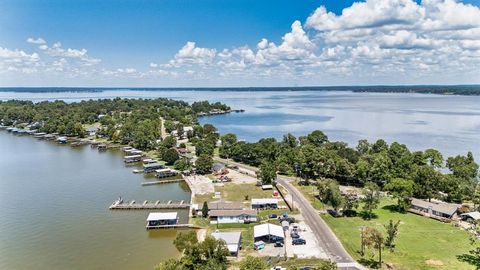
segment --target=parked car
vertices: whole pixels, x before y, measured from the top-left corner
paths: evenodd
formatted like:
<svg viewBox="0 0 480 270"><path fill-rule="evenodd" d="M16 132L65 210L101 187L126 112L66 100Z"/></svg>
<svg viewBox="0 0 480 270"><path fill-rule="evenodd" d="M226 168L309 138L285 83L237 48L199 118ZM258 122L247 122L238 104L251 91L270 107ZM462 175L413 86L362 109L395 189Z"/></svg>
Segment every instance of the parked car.
<svg viewBox="0 0 480 270"><path fill-rule="evenodd" d="M293 231L291 233L291 238L296 239L296 238L300 238L300 236L297 232Z"/></svg>
<svg viewBox="0 0 480 270"><path fill-rule="evenodd" d="M301 238L296 238L292 240L292 245L302 245L306 244L306 240Z"/></svg>
<svg viewBox="0 0 480 270"><path fill-rule="evenodd" d="M275 214L269 214L268 217L271 218L277 218L277 215Z"/></svg>
<svg viewBox="0 0 480 270"><path fill-rule="evenodd" d="M277 241L276 243L275 241L274 247L283 247L283 243L279 241Z"/></svg>

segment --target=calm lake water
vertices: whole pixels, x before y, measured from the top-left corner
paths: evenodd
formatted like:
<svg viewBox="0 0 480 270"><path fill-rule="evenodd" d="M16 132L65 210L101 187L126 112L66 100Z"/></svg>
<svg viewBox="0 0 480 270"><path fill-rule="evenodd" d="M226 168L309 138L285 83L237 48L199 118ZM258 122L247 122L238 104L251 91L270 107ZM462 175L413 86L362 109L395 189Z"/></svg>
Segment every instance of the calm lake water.
<svg viewBox="0 0 480 270"><path fill-rule="evenodd" d="M110 151L102 153L89 147L75 148L68 146L60 146L53 142L39 141L29 136L17 136L0 130L0 270L44 269L49 270L82 269L151 269L162 260L179 255L172 244L177 232L170 230L145 231L145 220L149 211L109 211L108 206L120 195L126 199L145 200L189 200L190 192L185 184L173 184L142 187L143 176L131 173L134 167L125 167L120 151ZM188 220L188 211L182 209L179 213L182 223Z"/></svg>
<svg viewBox="0 0 480 270"><path fill-rule="evenodd" d="M324 131L331 140L339 140L347 142L353 146L361 139L367 139L371 141L382 138L389 142L398 141L415 150L423 150L429 148L440 149L445 156L464 154L470 151L480 160L480 96L453 96L405 93L400 94L386 93L355 93L347 91L177 91L173 90L135 91L122 89L97 92L20 93L16 92L0 92L0 101L14 98L37 101L61 99L71 102L90 99L122 97L127 98L146 98L165 97L191 102L199 100L221 101L237 109L246 109L245 113L233 114L201 118L201 123L213 123L222 133L233 132L241 139L255 141L263 137L273 137L280 139L288 132L298 135L304 135L316 129Z"/></svg>
<svg viewBox="0 0 480 270"><path fill-rule="evenodd" d="M146 200L189 199L190 194L187 187L181 184L142 187L143 176L131 174L133 167L125 167L119 152L100 153L87 147L75 149L68 146L59 146L52 142L38 141L31 137L20 137L1 131L0 139L0 270L27 269L151 269L161 260L178 255L171 243L177 233L173 231L144 231L146 211L110 211L106 208L121 194L125 199ZM61 99L71 102L89 99L124 97L129 98L146 98L165 97L191 102L199 100L221 101L237 109L246 109L245 113L233 114L201 118L201 123L213 123L222 133L233 132L240 138L251 142L267 136L281 139L282 135L289 132L297 135L304 135L316 129L323 130L331 140L341 140L356 146L357 140L366 138L371 141L382 138L390 142L397 141L405 144L412 149L438 148L445 155L465 154L469 150L480 160L480 96L448 96L432 95L306 91L272 91L256 92L234 91L151 91L109 90L101 92L22 93L14 92L0 92L0 100L19 99L38 101ZM188 213L184 210L181 217L186 220Z"/></svg>

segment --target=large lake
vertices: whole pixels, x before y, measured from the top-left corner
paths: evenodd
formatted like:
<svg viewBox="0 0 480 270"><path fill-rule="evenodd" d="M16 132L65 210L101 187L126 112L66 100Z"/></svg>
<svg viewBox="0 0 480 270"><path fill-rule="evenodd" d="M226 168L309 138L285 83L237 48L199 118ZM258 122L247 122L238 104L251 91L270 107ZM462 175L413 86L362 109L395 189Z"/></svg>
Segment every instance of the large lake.
<svg viewBox="0 0 480 270"><path fill-rule="evenodd" d="M17 270L116 269L120 270L141 269L152 270L155 265L166 258L177 256L177 252L172 243L177 233L172 230L145 230L145 220L149 211L109 211L108 206L120 195L126 199L145 200L189 200L190 194L187 185L178 183L159 186L140 186L144 176L132 174L133 167L125 167L120 151L110 151L102 153L87 146L79 148L58 145L53 142L39 141L29 136L17 136L0 130L0 270ZM186 222L188 218L188 210L180 210L181 222Z"/></svg>
<svg viewBox="0 0 480 270"><path fill-rule="evenodd" d="M158 90L153 91L108 90L99 92L20 93L16 92L0 92L0 100L16 98L36 101L62 99L70 102L88 99L123 97L128 98L145 98L166 97L191 102L199 100L220 101L238 109L246 109L244 113L201 118L201 123L213 123L222 133L231 132L237 134L239 139L254 141L264 137L273 137L280 139L288 132L298 135L304 135L316 129L324 131L331 140L343 140L354 146L361 139L367 139L371 141L382 138L389 142L398 141L415 150L423 150L429 148L437 148L446 156L462 154L472 151L476 157L480 159L480 96L453 96L426 94L360 93L345 91L192 91Z"/></svg>
<svg viewBox="0 0 480 270"><path fill-rule="evenodd" d="M142 187L143 176L131 174L133 167L124 167L120 153L112 151L100 153L87 147L73 148L28 137L17 136L1 131L0 139L0 270L37 269L56 270L73 269L152 269L159 261L178 255L171 243L177 233L173 231L145 231L145 221L148 211L110 211L106 208L120 195L127 199L143 200L174 199L188 199L190 195L187 187L182 184ZM90 99L124 97L129 98L147 98L164 97L188 101L204 100L219 101L247 112L218 116L201 118L202 123L213 123L222 133L235 132L241 140L255 141L263 137L275 137L279 139L288 132L298 135L303 135L317 129L323 130L332 140L343 140L354 146L359 139L375 140L382 137L390 142L396 141L407 144L411 149L437 148L447 155L464 154L471 150L480 159L480 97L468 96L448 96L413 94L393 94L305 91L270 91L258 92L236 91L146 91L111 90L99 92L24 93L14 92L0 92L0 100L21 99L36 101L62 99L68 102ZM182 215L185 220L188 213L183 211Z"/></svg>

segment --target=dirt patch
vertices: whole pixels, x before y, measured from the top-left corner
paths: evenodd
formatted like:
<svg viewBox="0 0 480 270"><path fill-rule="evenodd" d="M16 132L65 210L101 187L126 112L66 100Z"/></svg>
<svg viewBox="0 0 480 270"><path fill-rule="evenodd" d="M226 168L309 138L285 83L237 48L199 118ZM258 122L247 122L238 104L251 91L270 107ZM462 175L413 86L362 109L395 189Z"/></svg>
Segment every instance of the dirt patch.
<svg viewBox="0 0 480 270"><path fill-rule="evenodd" d="M445 264L440 260L438 260L428 259L430 260L426 260L425 262L427 265L442 266Z"/></svg>

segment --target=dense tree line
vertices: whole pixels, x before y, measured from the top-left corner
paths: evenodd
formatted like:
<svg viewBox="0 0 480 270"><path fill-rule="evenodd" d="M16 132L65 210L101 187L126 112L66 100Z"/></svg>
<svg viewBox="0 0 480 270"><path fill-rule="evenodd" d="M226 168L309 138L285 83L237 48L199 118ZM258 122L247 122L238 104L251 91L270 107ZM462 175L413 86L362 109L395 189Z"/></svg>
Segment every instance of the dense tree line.
<svg viewBox="0 0 480 270"><path fill-rule="evenodd" d="M361 186L367 183L372 183L384 190L390 190L398 197L400 206L407 195L428 199L438 197L447 201L458 202L474 198L478 179L478 166L471 152L464 156L449 157L445 160L441 153L434 149L428 149L424 151L411 151L403 144L395 142L389 145L382 139L370 144L367 140L360 140L355 148L349 147L346 143L329 141L327 136L322 132L317 130L305 136L297 138L290 134L285 135L280 142L272 138L266 138L254 143L238 141L232 133L221 136L222 143L219 150L220 156L224 158L231 158L236 161L247 164L261 167L260 174L263 178L269 179L269 169L272 165L279 174L296 175L311 182L323 179L332 179L340 183Z"/></svg>
<svg viewBox="0 0 480 270"><path fill-rule="evenodd" d="M165 119L165 123L175 123L179 126L197 124L197 112L208 112L215 109L223 110L229 107L220 103L198 102L194 107L185 102L161 98L157 99L126 99L117 98L113 99L92 100L70 103L59 101L34 103L30 101L23 101L13 100L0 102L0 122L4 125L14 125L33 124L33 128L37 129L42 132L53 133L58 133L69 136L85 137L85 126L100 123L101 127L97 134L115 142L126 144L130 144L139 149L153 149L156 145L156 141L160 138L161 126L161 118Z"/></svg>

